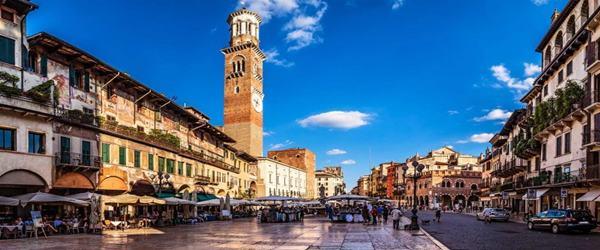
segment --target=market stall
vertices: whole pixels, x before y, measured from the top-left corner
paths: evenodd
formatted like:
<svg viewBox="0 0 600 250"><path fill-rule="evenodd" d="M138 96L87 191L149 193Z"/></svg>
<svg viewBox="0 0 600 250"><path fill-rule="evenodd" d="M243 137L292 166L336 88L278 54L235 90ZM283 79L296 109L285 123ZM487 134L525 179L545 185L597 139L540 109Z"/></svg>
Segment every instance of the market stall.
<svg viewBox="0 0 600 250"><path fill-rule="evenodd" d="M301 200L299 198L279 196L269 196L265 197L258 198L254 201L262 202L265 203L268 207L262 209L258 214L258 223L271 223L292 222L299 221L303 220L304 215L304 211L302 207L296 206L289 206L290 202L296 202Z"/></svg>
<svg viewBox="0 0 600 250"><path fill-rule="evenodd" d="M364 220L361 209L362 207L361 205L368 201L369 197L365 196L356 195L348 194L344 194L346 195L341 195L329 197L327 201L342 201L342 205L334 206L330 206L326 209L328 209L329 218L334 222L363 222ZM346 201L346 204L343 204L343 201Z"/></svg>

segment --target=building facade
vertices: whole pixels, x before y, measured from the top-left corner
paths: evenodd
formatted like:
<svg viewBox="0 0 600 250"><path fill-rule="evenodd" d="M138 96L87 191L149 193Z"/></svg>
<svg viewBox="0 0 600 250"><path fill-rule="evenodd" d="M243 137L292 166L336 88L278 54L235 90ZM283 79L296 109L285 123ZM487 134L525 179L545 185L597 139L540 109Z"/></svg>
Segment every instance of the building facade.
<svg viewBox="0 0 600 250"><path fill-rule="evenodd" d="M338 166L334 167L325 167L321 170L317 170L315 173L315 190L317 190L319 198L338 195L346 193L345 188L346 190L342 168ZM321 193L321 187L323 187L323 193Z"/></svg>
<svg viewBox="0 0 600 250"><path fill-rule="evenodd" d="M368 175L364 175L359 178L357 182L357 191L359 195L364 196L369 196L370 194L370 176Z"/></svg>
<svg viewBox="0 0 600 250"><path fill-rule="evenodd" d="M201 193L238 197L255 196L258 177L257 160L250 154L235 147L235 140L210 123L208 117L192 107L184 107L82 50L50 34L41 33L22 39L26 13L36 7L27 1L2 1L3 22L10 22L14 30L1 29L0 38L3 50L0 65L4 85L0 88L0 107L5 110L0 115L0 127L3 137L0 153L0 184L3 194L8 195L40 190L63 194L92 191L108 194L128 193L159 196L178 196L192 200Z"/></svg>
<svg viewBox="0 0 600 250"><path fill-rule="evenodd" d="M598 179L600 180L597 147L597 134L595 128L598 98L596 78L597 72L595 65L598 60L597 26L598 0L570 0L560 12L556 11L552 14L550 27L535 50L542 55L542 71L535 80L531 89L520 99L527 107L522 111L515 111L522 117L509 120L502 130L491 141L493 147L491 161L497 160L492 164L491 178L484 179L484 183L490 183L490 196L494 197L493 192L502 192L503 196L497 204L491 199L493 205L504 205L520 212L538 212L552 208L590 208L596 218L600 213L597 199L600 194Z"/></svg>
<svg viewBox="0 0 600 250"><path fill-rule="evenodd" d="M315 189L316 186L315 181L316 155L308 149L304 148L297 148L293 149L289 149L269 151L268 154L268 158L278 161L305 171L306 173L306 198L311 199L318 198L318 195Z"/></svg>
<svg viewBox="0 0 600 250"><path fill-rule="evenodd" d="M260 175L259 178L261 178L264 183L264 189L260 189L258 196L282 196L303 198L307 198L307 189L306 180L308 176L305 170L270 158L260 157L257 163Z"/></svg>

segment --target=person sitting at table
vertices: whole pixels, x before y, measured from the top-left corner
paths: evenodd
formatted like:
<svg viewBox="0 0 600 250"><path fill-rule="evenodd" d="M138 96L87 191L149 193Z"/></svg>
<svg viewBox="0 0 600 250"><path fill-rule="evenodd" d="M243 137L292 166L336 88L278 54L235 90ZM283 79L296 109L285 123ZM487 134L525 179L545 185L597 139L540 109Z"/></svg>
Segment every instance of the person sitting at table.
<svg viewBox="0 0 600 250"><path fill-rule="evenodd" d="M47 231L57 233L58 231L48 219L47 216L44 216L42 219L42 223L44 228L46 229L50 229Z"/></svg>
<svg viewBox="0 0 600 250"><path fill-rule="evenodd" d="M67 226L65 222L57 216L55 216L55 218L53 222L53 227L58 231L62 231L64 232L67 228ZM61 230L62 229L64 230Z"/></svg>

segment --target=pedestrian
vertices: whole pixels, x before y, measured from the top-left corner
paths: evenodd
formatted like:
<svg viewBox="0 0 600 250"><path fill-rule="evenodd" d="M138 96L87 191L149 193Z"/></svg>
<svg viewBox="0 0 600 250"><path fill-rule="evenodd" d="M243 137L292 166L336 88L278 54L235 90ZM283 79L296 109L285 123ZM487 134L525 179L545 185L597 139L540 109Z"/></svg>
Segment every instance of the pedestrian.
<svg viewBox="0 0 600 250"><path fill-rule="evenodd" d="M367 205L364 205L362 211L363 220L363 224L368 224L370 221L369 210Z"/></svg>
<svg viewBox="0 0 600 250"><path fill-rule="evenodd" d="M380 204L377 208L377 214L378 218L377 218L379 223L382 223L383 221L382 217L383 215L383 206L381 205Z"/></svg>
<svg viewBox="0 0 600 250"><path fill-rule="evenodd" d="M439 224L441 216L441 211L439 208L437 211L436 209L435 216L436 220Z"/></svg>
<svg viewBox="0 0 600 250"><path fill-rule="evenodd" d="M377 220L378 212L376 208L373 208L371 211L372 221L373 225L377 225Z"/></svg>
<svg viewBox="0 0 600 250"><path fill-rule="evenodd" d="M389 214L389 210L388 206L385 206L383 209L383 223L386 224L387 224L387 222Z"/></svg>
<svg viewBox="0 0 600 250"><path fill-rule="evenodd" d="M393 223L393 228L394 230L398 230L400 229L399 226L400 219L402 215L402 213L398 208L394 208L391 212Z"/></svg>

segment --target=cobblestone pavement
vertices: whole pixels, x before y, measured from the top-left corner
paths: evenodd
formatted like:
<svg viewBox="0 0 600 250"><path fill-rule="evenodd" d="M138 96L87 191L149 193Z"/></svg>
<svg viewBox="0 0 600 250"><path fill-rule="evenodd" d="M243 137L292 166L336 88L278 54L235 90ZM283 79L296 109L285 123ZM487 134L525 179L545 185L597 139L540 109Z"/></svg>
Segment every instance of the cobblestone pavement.
<svg viewBox="0 0 600 250"><path fill-rule="evenodd" d="M594 232L589 234L575 233L553 234L549 231L529 231L524 223L504 222L494 222L490 224L486 224L481 221L477 221L475 217L470 215L449 213L443 213L441 219L441 223L432 222L428 225L421 225L423 229L450 249L600 249L600 233ZM433 212L419 212L420 219L433 219L434 215Z"/></svg>
<svg viewBox="0 0 600 250"><path fill-rule="evenodd" d="M125 232L112 232L102 235L94 235L86 234L53 236L37 239L0 240L0 249L147 249L293 249L439 249L428 237L421 233L412 234L407 231L398 231L392 230L391 220L387 225L369 226L358 224L331 223L323 219L317 218L307 218L303 223L274 224L257 224L255 219L238 219L231 221L210 222L193 225L182 225L174 227L157 229L129 230Z"/></svg>

